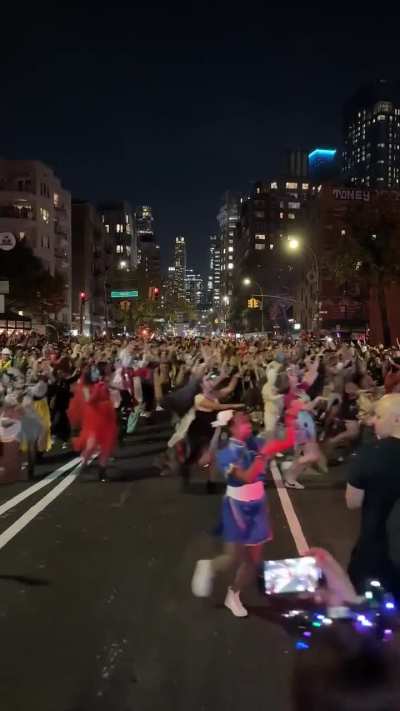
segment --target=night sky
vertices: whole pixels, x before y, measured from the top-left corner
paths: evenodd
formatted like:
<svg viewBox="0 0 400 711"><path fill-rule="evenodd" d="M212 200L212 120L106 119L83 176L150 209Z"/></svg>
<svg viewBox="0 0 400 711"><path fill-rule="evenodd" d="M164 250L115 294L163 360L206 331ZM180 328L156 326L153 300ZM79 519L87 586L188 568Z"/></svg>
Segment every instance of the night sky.
<svg viewBox="0 0 400 711"><path fill-rule="evenodd" d="M77 197L91 199L127 199L133 204L152 205L165 265L170 255L173 239L178 234L186 235L189 245L189 266L205 270L207 236L216 229L216 214L225 189L245 191L253 180L270 176L280 168L282 152L288 147L336 146L340 140L340 113L343 100L361 83L380 76L399 79L398 44L399 14L381 5L381 14L367 14L364 3L348 12L334 9L343 3L320 4L319 10L282 4L283 9L271 9L261 2L226 3L222 2L166 3L164 7L150 2L129 9L113 5L102 10L97 3L85 8L35 4L30 11L15 4L16 10L2 10L0 155L10 158L38 158L53 166L65 185Z"/></svg>

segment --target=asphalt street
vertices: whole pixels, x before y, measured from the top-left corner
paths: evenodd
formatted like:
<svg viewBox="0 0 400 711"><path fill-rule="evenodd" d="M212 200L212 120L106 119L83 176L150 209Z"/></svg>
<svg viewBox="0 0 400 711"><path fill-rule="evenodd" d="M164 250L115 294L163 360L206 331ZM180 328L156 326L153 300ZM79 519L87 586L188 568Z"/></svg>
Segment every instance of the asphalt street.
<svg viewBox="0 0 400 711"><path fill-rule="evenodd" d="M163 451L170 431L167 421L145 422L118 452L110 472L113 481L105 485L96 481L96 469L79 477L73 468L38 488L38 482L3 486L0 490L0 627L3 652L0 668L1 707L10 711L38 710L43 711L171 711L260 710L290 711L290 678L293 642L283 627L277 603L267 602L255 588L242 595L251 613L246 620L237 620L222 606L227 580L219 579L210 600L198 600L191 596L190 581L196 559L215 555L220 543L211 533L218 519L220 496L206 496L203 481L194 481L192 493L182 494L177 478L160 476L153 460ZM308 544L326 546L342 563L346 563L357 531L358 515L345 510L343 493L344 469L335 467L328 475L308 475L305 491L290 491L288 496ZM297 555L296 545L275 483L271 480L268 491L275 538L266 548L266 557L273 559ZM41 478L67 463L72 456L63 453L51 458L37 471Z"/></svg>

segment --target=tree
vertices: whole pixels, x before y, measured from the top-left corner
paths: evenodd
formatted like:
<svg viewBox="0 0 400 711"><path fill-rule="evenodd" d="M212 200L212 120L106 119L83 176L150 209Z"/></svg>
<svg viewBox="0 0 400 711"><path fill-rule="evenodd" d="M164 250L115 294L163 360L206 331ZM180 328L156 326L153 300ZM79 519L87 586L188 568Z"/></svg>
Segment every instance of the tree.
<svg viewBox="0 0 400 711"><path fill-rule="evenodd" d="M400 225L399 212L393 199L388 195L383 195L376 200L373 206L358 206L348 211L347 218L348 228L342 242L328 258L325 265L335 278L337 286L341 287L358 279L366 285L369 291L375 287L378 303L382 326L384 346L390 346L392 341L386 299L385 288L389 283L400 283Z"/></svg>
<svg viewBox="0 0 400 711"><path fill-rule="evenodd" d="M1 276L9 280L10 286L10 294L7 298L7 307L13 310L22 310L33 316L38 316L42 321L48 319L50 314L57 313L65 304L65 279L60 273L53 276L45 270L40 259L34 255L31 249L22 242L18 242L13 250L1 253Z"/></svg>

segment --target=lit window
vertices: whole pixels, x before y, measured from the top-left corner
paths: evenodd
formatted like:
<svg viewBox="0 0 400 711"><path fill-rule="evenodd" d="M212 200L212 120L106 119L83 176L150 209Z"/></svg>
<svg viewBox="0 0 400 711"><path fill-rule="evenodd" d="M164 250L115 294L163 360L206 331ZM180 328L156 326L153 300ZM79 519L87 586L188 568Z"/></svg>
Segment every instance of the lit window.
<svg viewBox="0 0 400 711"><path fill-rule="evenodd" d="M255 234L255 239L258 240L265 240L266 237L265 234Z"/></svg>
<svg viewBox="0 0 400 711"><path fill-rule="evenodd" d="M265 248L265 244L257 243L255 245L255 250L259 250L258 251L266 249Z"/></svg>
<svg viewBox="0 0 400 711"><path fill-rule="evenodd" d="M58 193L54 193L53 196L53 204L55 208L59 207L60 201L60 197Z"/></svg>
<svg viewBox="0 0 400 711"><path fill-rule="evenodd" d="M381 114L377 116L377 120L380 121L384 121L386 117L384 117L386 116Z"/></svg>
<svg viewBox="0 0 400 711"><path fill-rule="evenodd" d="M229 270L233 269L234 265L234 264L230 262L228 265L228 269L231 269Z"/></svg>
<svg viewBox="0 0 400 711"><path fill-rule="evenodd" d="M40 209L40 213L43 221L47 224L49 223L49 220L50 216L49 211L45 208L41 207Z"/></svg>
<svg viewBox="0 0 400 711"><path fill-rule="evenodd" d="M341 236L345 236L346 235L346 231L347 230L343 229L341 231Z"/></svg>
<svg viewBox="0 0 400 711"><path fill-rule="evenodd" d="M127 225L129 222L129 215L127 214L125 214L125 221Z"/></svg>
<svg viewBox="0 0 400 711"><path fill-rule="evenodd" d="M274 244L272 243L269 244L269 249L272 250L274 249Z"/></svg>
<svg viewBox="0 0 400 711"><path fill-rule="evenodd" d="M26 234L25 232L19 232L18 235L19 240L21 241L25 238Z"/></svg>
<svg viewBox="0 0 400 711"><path fill-rule="evenodd" d="M116 245L116 253L119 254L123 253L123 246L121 245Z"/></svg>
<svg viewBox="0 0 400 711"><path fill-rule="evenodd" d="M108 235L110 231L110 226L109 224L105 224L105 230Z"/></svg>
<svg viewBox="0 0 400 711"><path fill-rule="evenodd" d="M309 184L307 183L302 183L302 190L308 190L309 188Z"/></svg>
<svg viewBox="0 0 400 711"><path fill-rule="evenodd" d="M377 146L379 148L383 148L385 147L385 143L378 143Z"/></svg>
<svg viewBox="0 0 400 711"><path fill-rule="evenodd" d="M234 249L231 245L230 247L229 245L228 250L230 253L233 253Z"/></svg>
<svg viewBox="0 0 400 711"><path fill-rule="evenodd" d="M294 209L300 209L300 202L290 202L289 200L288 204L288 208L293 210Z"/></svg>
<svg viewBox="0 0 400 711"><path fill-rule="evenodd" d="M278 185L276 181L272 182L271 182L270 186L272 190L277 189L278 189Z"/></svg>
<svg viewBox="0 0 400 711"><path fill-rule="evenodd" d="M260 194L261 192L261 191L260 187L257 187L256 190L257 194Z"/></svg>
<svg viewBox="0 0 400 711"><path fill-rule="evenodd" d="M280 219L284 219L284 213L282 212L280 212Z"/></svg>
<svg viewBox="0 0 400 711"><path fill-rule="evenodd" d="M297 217L296 216L294 213L289 212L288 215L288 219L293 220Z"/></svg>
<svg viewBox="0 0 400 711"><path fill-rule="evenodd" d="M298 186L298 183L296 182L286 182L286 189L291 190L297 190Z"/></svg>

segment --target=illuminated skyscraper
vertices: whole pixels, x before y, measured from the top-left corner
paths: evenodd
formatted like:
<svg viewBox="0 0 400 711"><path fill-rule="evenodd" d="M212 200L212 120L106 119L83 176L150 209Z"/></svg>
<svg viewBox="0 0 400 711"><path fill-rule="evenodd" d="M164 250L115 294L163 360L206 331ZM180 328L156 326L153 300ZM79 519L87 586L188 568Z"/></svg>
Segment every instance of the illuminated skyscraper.
<svg viewBox="0 0 400 711"><path fill-rule="evenodd" d="M240 216L240 202L239 197L230 192L226 192L223 203L218 213L217 218L219 226L220 247L221 255L221 286L222 296L231 296L233 292L233 286L234 272L237 254L236 255L237 243L237 233Z"/></svg>
<svg viewBox="0 0 400 711"><path fill-rule="evenodd" d="M174 257L175 275L175 289L176 297L181 300L184 300L186 295L185 290L186 262L186 247L185 238L182 236L177 236L175 242L175 253Z"/></svg>
<svg viewBox="0 0 400 711"><path fill-rule="evenodd" d="M400 83L382 79L361 88L345 105L343 119L343 174L346 182L351 186L361 186L385 189L400 189Z"/></svg>
<svg viewBox="0 0 400 711"><path fill-rule="evenodd" d="M140 206L136 208L134 215L134 226L137 245L138 259L138 267L148 285L159 287L161 282L160 265L160 248L155 236L154 227L154 219L151 207L147 206Z"/></svg>
<svg viewBox="0 0 400 711"><path fill-rule="evenodd" d="M209 245L209 269L207 287L207 303L209 308L215 308L219 307L221 300L221 241L219 235L211 235Z"/></svg>

